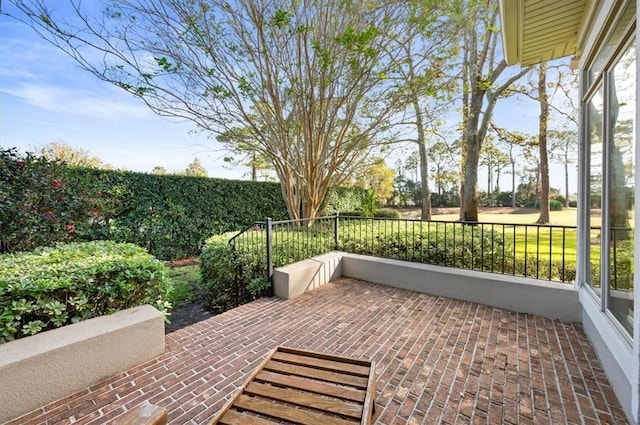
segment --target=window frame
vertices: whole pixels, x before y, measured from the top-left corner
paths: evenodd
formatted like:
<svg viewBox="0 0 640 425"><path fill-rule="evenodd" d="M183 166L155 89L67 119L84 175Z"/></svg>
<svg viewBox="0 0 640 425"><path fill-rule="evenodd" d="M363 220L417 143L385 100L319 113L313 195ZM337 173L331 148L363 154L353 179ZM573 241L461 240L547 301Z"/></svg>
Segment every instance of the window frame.
<svg viewBox="0 0 640 425"><path fill-rule="evenodd" d="M581 108L580 145L583 151L581 155L584 164L580 176L584 205L581 209L581 230L585 236L582 240L583 265L580 267L583 278L579 284L588 288L588 292L599 306L600 311L612 322L614 326L630 345L633 341L633 329L631 334L610 310L610 256L609 247L611 238L610 231L611 218L610 213L610 187L611 183L610 166L610 150L613 133L610 120L610 96L613 79L612 73L616 65L629 48L636 41L636 13L620 34L609 56L604 60L600 72L593 74L592 68L597 60L603 59L598 56L611 42L623 20L624 15L629 7L635 7L634 0L623 3L612 12L613 19L609 20L612 24L606 34L599 38L582 72L581 96L580 101ZM590 284L591 276L590 272L591 194L591 150L588 105L600 89L602 91L603 101L602 174L600 250L600 295ZM638 150L637 138L634 142ZM634 311L640 306L634 305ZM637 210L636 203L633 210Z"/></svg>

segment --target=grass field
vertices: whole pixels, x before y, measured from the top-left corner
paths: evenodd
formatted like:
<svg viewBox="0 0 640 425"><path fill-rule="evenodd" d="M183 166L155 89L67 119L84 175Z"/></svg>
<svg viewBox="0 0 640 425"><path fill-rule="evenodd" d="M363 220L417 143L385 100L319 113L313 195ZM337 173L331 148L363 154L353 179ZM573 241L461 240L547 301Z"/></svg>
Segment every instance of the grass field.
<svg viewBox="0 0 640 425"><path fill-rule="evenodd" d="M505 239L514 242L516 254L524 256L535 255L536 257L561 264L575 264L577 257L577 233L575 229L569 229L541 227L509 226L504 228L505 234ZM499 207L493 208L480 208L479 215L479 222L488 223L525 225L535 224L539 217L539 211L534 209ZM561 211L550 211L550 225L561 226L577 226L577 208L566 208ZM433 210L432 220L454 222L459 220L459 213L457 208L436 209ZM417 208L398 210L403 218L419 218L421 211ZM600 225L595 217L592 226Z"/></svg>
<svg viewBox="0 0 640 425"><path fill-rule="evenodd" d="M539 217L539 210L520 208L494 207L496 208L480 208L479 215L479 221L490 223L530 224L534 224ZM576 226L577 222L577 208L566 208L561 211L550 211L551 225ZM459 220L459 214L457 208L433 209L432 220L455 221ZM403 218L420 218L420 208L411 208L398 210ZM599 225L595 221L592 225Z"/></svg>

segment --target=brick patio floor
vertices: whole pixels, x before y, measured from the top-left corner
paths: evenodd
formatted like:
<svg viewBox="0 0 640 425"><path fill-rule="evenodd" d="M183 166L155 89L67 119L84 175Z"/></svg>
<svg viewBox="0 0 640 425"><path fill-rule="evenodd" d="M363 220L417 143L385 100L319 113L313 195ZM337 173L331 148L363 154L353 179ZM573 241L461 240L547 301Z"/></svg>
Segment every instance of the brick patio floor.
<svg viewBox="0 0 640 425"><path fill-rule="evenodd" d="M26 415L10 424L102 424L147 400L168 410L170 424L205 424L273 347L283 345L334 354L375 360L377 374L376 423L381 424L486 424L626 424L627 420L580 325L563 323L525 314L343 278L292 301L262 299L166 335L167 350L163 356Z"/></svg>

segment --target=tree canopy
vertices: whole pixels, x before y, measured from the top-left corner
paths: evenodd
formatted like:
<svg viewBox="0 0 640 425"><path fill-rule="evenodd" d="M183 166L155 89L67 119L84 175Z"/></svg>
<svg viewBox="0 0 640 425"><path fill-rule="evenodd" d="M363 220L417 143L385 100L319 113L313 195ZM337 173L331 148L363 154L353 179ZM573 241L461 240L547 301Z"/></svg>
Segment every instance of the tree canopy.
<svg viewBox="0 0 640 425"><path fill-rule="evenodd" d="M69 0L68 4L75 16L61 16L56 13L61 4L40 0L13 0L19 11L15 16L35 29L46 39L70 55L82 68L138 97L157 114L190 120L210 134L221 135L241 129L248 134L252 149L269 159L281 183L283 196L291 218L316 216L324 199L334 187L342 183L384 136L388 118L396 105L390 99L391 86L384 84L393 53L385 47L408 3L397 1L373 1L364 6L361 2L338 0L238 0L231 2L220 0L196 1L174 0L123 0L106 5L102 14L89 14L81 1Z"/></svg>
<svg viewBox="0 0 640 425"><path fill-rule="evenodd" d="M96 156L92 156L88 150L71 146L61 141L55 141L45 144L35 151L49 161L59 161L71 166L111 169L113 167L109 164L104 163L101 159Z"/></svg>

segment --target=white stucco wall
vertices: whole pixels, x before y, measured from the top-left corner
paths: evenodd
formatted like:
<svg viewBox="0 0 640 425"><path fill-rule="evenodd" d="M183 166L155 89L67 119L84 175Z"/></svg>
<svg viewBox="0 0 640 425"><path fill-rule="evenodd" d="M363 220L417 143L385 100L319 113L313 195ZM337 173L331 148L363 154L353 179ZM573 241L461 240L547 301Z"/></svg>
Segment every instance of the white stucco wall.
<svg viewBox="0 0 640 425"><path fill-rule="evenodd" d="M0 345L0 424L21 416L48 403L82 390L103 379L154 358L164 353L164 315L151 306L145 305L124 310L110 315L98 317L6 343Z"/></svg>

